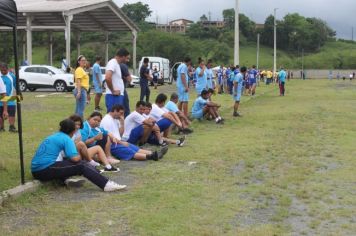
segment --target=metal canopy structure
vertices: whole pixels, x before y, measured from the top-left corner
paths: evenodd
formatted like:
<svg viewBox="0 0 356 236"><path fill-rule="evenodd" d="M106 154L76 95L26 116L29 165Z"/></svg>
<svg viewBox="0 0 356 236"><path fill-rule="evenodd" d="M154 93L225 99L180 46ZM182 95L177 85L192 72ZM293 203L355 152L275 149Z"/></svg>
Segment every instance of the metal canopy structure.
<svg viewBox="0 0 356 236"><path fill-rule="evenodd" d="M70 64L70 55L71 51L70 46L71 33L75 31L77 42L78 54L80 54L80 32L103 32L105 35L105 58L108 62L109 32L127 31L131 31L133 36L133 67L136 68L136 45L138 28L123 12L116 4L113 0L15 0L18 8L18 29L26 30L27 60L32 65L32 31L49 31L49 36L50 64L52 64L52 45L53 43L52 32L57 31L64 31L66 42L66 61Z"/></svg>

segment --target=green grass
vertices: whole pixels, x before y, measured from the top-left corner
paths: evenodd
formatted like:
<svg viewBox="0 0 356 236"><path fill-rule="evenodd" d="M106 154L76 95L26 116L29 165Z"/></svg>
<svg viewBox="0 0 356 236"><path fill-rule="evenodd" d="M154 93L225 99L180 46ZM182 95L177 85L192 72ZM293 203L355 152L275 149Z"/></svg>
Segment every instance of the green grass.
<svg viewBox="0 0 356 236"><path fill-rule="evenodd" d="M99 235L290 235L350 235L356 231L355 216L355 150L354 139L356 130L354 94L356 90L356 84L342 81L312 80L304 81L295 80L287 83L287 96L279 98L277 86L259 86L256 98L244 97L241 108L244 118L234 119L231 115L231 97L226 95L215 95L214 100L222 104L222 114L227 120L222 127L208 121L193 121L194 133L188 137L187 144L184 148L171 147L166 157L161 162L149 162L141 168L130 168L129 173L133 181L128 190L122 193L106 194L88 183L83 189L69 190L53 185L46 185L37 192L12 201L0 210L0 231L7 235L81 235L95 232ZM74 100L71 96L55 95L44 98L34 98L39 93L26 93L23 104L26 175L30 179L29 164L31 157L42 138L56 130L58 122L73 111ZM1 132L1 145L8 148L0 153L0 189L5 189L18 183L18 159L16 135ZM129 89L132 105L138 95L138 89ZM111 176L120 180L120 173ZM187 164L192 161L198 162L191 166ZM121 169L128 168L126 163Z"/></svg>

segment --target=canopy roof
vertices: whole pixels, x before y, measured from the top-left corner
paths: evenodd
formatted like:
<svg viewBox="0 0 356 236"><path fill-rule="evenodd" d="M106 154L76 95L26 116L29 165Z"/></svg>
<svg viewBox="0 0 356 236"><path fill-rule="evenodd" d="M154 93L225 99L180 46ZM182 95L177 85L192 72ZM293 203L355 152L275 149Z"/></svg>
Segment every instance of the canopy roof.
<svg viewBox="0 0 356 236"><path fill-rule="evenodd" d="M18 28L26 28L26 16L31 16L32 20L31 27L34 29L40 29L63 30L66 25L65 18L64 16L72 16L71 26L73 30L86 31L138 31L138 27L132 22L112 0L15 0L18 8Z"/></svg>
<svg viewBox="0 0 356 236"><path fill-rule="evenodd" d="M0 3L0 25L12 27L14 27L16 24L17 11L15 2L12 0L1 0Z"/></svg>

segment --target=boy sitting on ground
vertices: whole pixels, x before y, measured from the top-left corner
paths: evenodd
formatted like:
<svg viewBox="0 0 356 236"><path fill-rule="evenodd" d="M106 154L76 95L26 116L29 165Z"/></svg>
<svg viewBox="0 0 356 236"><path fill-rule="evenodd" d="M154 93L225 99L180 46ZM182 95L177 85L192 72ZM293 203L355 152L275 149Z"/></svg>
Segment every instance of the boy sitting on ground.
<svg viewBox="0 0 356 236"><path fill-rule="evenodd" d="M136 144L138 143L141 145L146 143L149 137L150 137L152 133L155 137L159 145L163 146L168 145L164 141L158 126L157 126L155 121L153 119L145 117L144 114L146 107L146 103L143 101L138 101L136 104L136 110L131 113L130 115L125 118L124 123L124 130L122 140L126 141L132 144Z"/></svg>
<svg viewBox="0 0 356 236"><path fill-rule="evenodd" d="M182 133L188 134L193 132L194 131L188 128L191 123L189 119L184 115L184 113L179 110L177 105L178 101L178 94L176 93L172 93L171 95L170 102L169 100L165 106L165 109L170 112L177 115L182 124L182 128L179 129L179 132L184 132Z"/></svg>
<svg viewBox="0 0 356 236"><path fill-rule="evenodd" d="M208 101L209 93L207 90L203 90L200 95L195 101L192 108L192 117L196 119L201 119L206 116L210 116L214 119L215 119L216 124L222 124L224 120L223 119L218 113L218 108L219 110L220 105L210 101Z"/></svg>
<svg viewBox="0 0 356 236"><path fill-rule="evenodd" d="M185 138L184 136L178 139L178 140L166 138L167 137L162 137L165 143L168 144L175 144L180 147L182 147L184 144ZM152 133L150 136L147 142L151 144L157 144L157 140L153 134L158 131L161 135L161 133L160 129L157 124L154 125ZM154 119L150 117L150 115L152 108L152 104L148 102L147 104L146 102L146 107L145 111L143 115L145 118L149 119L155 123Z"/></svg>
<svg viewBox="0 0 356 236"><path fill-rule="evenodd" d="M147 160L153 160L157 161L159 159L163 158L164 154L168 151L168 147L165 147L161 150L152 152L152 151L141 149L134 145L127 142L121 140L121 136L124 131L124 107L120 105L114 105L109 113L105 115L101 122L100 127L101 127L113 134L115 138L119 140L117 145L112 145L111 152L113 156L118 158L122 160L129 160L134 159L142 161Z"/></svg>

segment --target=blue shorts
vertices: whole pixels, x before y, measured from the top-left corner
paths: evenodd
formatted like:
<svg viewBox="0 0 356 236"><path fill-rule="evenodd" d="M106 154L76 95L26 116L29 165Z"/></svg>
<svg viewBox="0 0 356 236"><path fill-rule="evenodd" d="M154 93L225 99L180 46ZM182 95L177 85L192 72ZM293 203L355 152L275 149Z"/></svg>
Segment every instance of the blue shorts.
<svg viewBox="0 0 356 236"><path fill-rule="evenodd" d="M239 102L241 99L241 93L239 92L238 91L237 96L233 96L234 101Z"/></svg>
<svg viewBox="0 0 356 236"><path fill-rule="evenodd" d="M172 122L169 120L165 118L164 118L160 120L156 123L159 127L161 132L163 132L167 129L172 125Z"/></svg>
<svg viewBox="0 0 356 236"><path fill-rule="evenodd" d="M185 88L184 87L182 88L177 88L178 98L179 101L182 102L188 102L189 100L189 93L187 92L185 92Z"/></svg>
<svg viewBox="0 0 356 236"><path fill-rule="evenodd" d="M203 118L204 114L204 111L203 110L199 110L201 111L192 112L192 117L196 119L200 119Z"/></svg>
<svg viewBox="0 0 356 236"><path fill-rule="evenodd" d="M143 126L144 125L140 125L138 126L131 131L129 138L127 141L128 142L132 144L137 144L139 140L142 136L144 131Z"/></svg>
<svg viewBox="0 0 356 236"><path fill-rule="evenodd" d="M102 94L103 93L102 88L97 82L93 82L94 88L94 93L97 94Z"/></svg>
<svg viewBox="0 0 356 236"><path fill-rule="evenodd" d="M250 79L249 82L250 86L251 86L257 83L256 79Z"/></svg>
<svg viewBox="0 0 356 236"><path fill-rule="evenodd" d="M202 88L196 87L195 90L196 88L196 92L198 95L199 97L201 94L201 92L206 88Z"/></svg>
<svg viewBox="0 0 356 236"><path fill-rule="evenodd" d="M128 144L130 145L127 147L121 144L112 144L111 147L111 152L113 156L121 160L131 160L134 156L139 150L140 149L136 146L132 144Z"/></svg>
<svg viewBox="0 0 356 236"><path fill-rule="evenodd" d="M15 117L16 113L16 106L14 105L8 105L7 110L10 118L11 117ZM0 116L2 116L3 112L3 106L0 106Z"/></svg>
<svg viewBox="0 0 356 236"><path fill-rule="evenodd" d="M147 143L154 145L159 145L159 141L155 135L155 134L152 133L147 140Z"/></svg>
<svg viewBox="0 0 356 236"><path fill-rule="evenodd" d="M110 94L106 94L105 99L106 109L107 107L107 113L109 113L110 112L112 107L115 105L124 105L124 96L122 95L117 96L115 95Z"/></svg>
<svg viewBox="0 0 356 236"><path fill-rule="evenodd" d="M213 84L212 80L214 79L210 78L212 79L208 79L207 82L207 87L208 89L212 89L213 88Z"/></svg>

